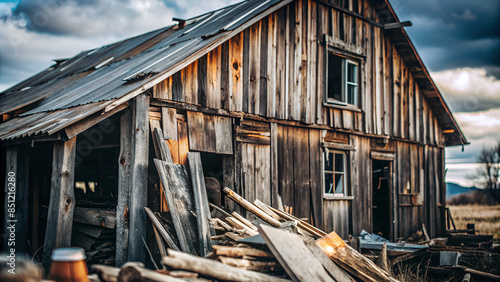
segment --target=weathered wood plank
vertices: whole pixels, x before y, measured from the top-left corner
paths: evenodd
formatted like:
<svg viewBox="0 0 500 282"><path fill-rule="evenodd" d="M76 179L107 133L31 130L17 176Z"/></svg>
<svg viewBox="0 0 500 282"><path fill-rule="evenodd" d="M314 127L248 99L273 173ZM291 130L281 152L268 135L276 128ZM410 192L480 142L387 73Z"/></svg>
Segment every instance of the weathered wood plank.
<svg viewBox="0 0 500 282"><path fill-rule="evenodd" d="M177 141L178 139L177 126L177 122L176 109L164 107L162 107L162 126L164 139L169 139Z"/></svg>
<svg viewBox="0 0 500 282"><path fill-rule="evenodd" d="M293 281L334 281L325 270L323 266L309 250L299 236L279 229L264 225L259 225L259 232L262 236L273 254Z"/></svg>
<svg viewBox="0 0 500 282"><path fill-rule="evenodd" d="M311 198L312 208L311 210L313 215L312 219L313 225L318 226L322 226L323 219L322 214L322 204L323 200L322 185L322 178L321 171L322 173L321 162L321 149L320 147L321 131L317 130L309 129L309 164L310 182Z"/></svg>
<svg viewBox="0 0 500 282"><path fill-rule="evenodd" d="M52 164L52 171L50 196L45 235L43 263L44 269L48 272L50 264L52 251L58 248L69 247L71 243L71 234L73 219L73 214L75 206L74 189L74 176L76 149L76 137L64 142L54 142Z"/></svg>
<svg viewBox="0 0 500 282"><path fill-rule="evenodd" d="M164 188L164 192L167 200L181 250L193 254L199 254L197 247L198 243L197 226L195 216L190 212L195 210L193 203L193 198L191 190L191 185L185 167L181 165L167 163L156 158L154 161Z"/></svg>
<svg viewBox="0 0 500 282"><path fill-rule="evenodd" d="M178 246L176 245L174 239L173 241L172 237L160 222L153 212L152 212L150 208L146 207L144 207L145 210L147 214L154 226L158 231L163 238L167 243L171 249L178 250L180 250Z"/></svg>
<svg viewBox="0 0 500 282"><path fill-rule="evenodd" d="M146 214L143 207L147 205L148 171L149 143L149 96L145 95L140 95L133 99L132 115L134 116L133 131L133 137L134 143L132 144L131 183L131 187L134 187L130 191L129 230L128 261L134 261L145 262L146 256L146 252L143 246L143 238L146 238L146 229L142 226L146 219Z"/></svg>
<svg viewBox="0 0 500 282"><path fill-rule="evenodd" d="M215 137L216 141L215 152L222 154L233 154L233 141L232 122L232 118L224 117L215 117Z"/></svg>
<svg viewBox="0 0 500 282"><path fill-rule="evenodd" d="M206 256L211 251L212 247L210 236L216 235L209 222L209 218L211 218L210 210L208 204L208 199L206 190L200 153L198 152L188 152L188 159L191 176L191 180L193 191L195 211L196 211L196 218L198 230L199 246L199 252L200 256Z"/></svg>
<svg viewBox="0 0 500 282"><path fill-rule="evenodd" d="M186 103L193 104L198 104L198 61L196 61L189 65L185 68L184 85L184 99Z"/></svg>
<svg viewBox="0 0 500 282"><path fill-rule="evenodd" d="M276 68L277 58L277 34L278 30L277 21L277 13L272 13L268 18L267 48L267 58L265 62L267 64L266 69L267 71L266 76L267 84L266 95L267 100L266 117L276 117L277 81L278 77Z"/></svg>
<svg viewBox="0 0 500 282"><path fill-rule="evenodd" d="M192 150L203 150L204 146L204 117L203 113L198 112L194 112L188 111L187 114L187 120L189 140L189 148Z"/></svg>
<svg viewBox="0 0 500 282"><path fill-rule="evenodd" d="M208 53L207 58L207 88L206 90L207 102L206 106L210 108L214 108L218 109L222 107L220 103L221 99L221 48L220 46Z"/></svg>
<svg viewBox="0 0 500 282"><path fill-rule="evenodd" d="M154 139L156 139L156 142L158 146L160 152L161 160L171 163L173 163L172 155L170 151L169 147L167 143L164 139L162 130L158 127L157 126L154 130Z"/></svg>
<svg viewBox="0 0 500 282"><path fill-rule="evenodd" d="M270 186L271 194L271 205L276 208L278 208L279 196L279 188L278 183L279 179L278 170L279 170L278 163L278 152L279 148L278 139L278 128L276 123L271 123L270 126L271 133L270 156L270 168L271 188Z"/></svg>
<svg viewBox="0 0 500 282"><path fill-rule="evenodd" d="M248 67L249 73L248 108L248 112L254 114L260 114L260 89L261 63L260 59L261 53L261 47L260 43L261 39L261 21L251 26L249 32L249 62ZM267 101L267 99L263 101L261 102Z"/></svg>
<svg viewBox="0 0 500 282"><path fill-rule="evenodd" d="M239 34L229 40L229 79L228 81L229 85L228 87L230 92L229 97L230 102L229 105L229 111L242 111L243 84L243 74L242 70L243 56L243 33L239 33Z"/></svg>
<svg viewBox="0 0 500 282"><path fill-rule="evenodd" d="M162 263L177 269L181 269L199 273L205 276L212 277L218 280L229 281L272 281L270 282L289 281L283 279L252 271L236 268L210 259L202 258L179 252L168 250L168 256L162 258Z"/></svg>
<svg viewBox="0 0 500 282"><path fill-rule="evenodd" d="M133 134L133 119L131 109L125 109L121 115L120 120L120 150L118 162L118 196L116 212L116 251L115 264L118 268L127 261L128 253L128 247L129 225L128 217L129 209L131 185L131 173Z"/></svg>

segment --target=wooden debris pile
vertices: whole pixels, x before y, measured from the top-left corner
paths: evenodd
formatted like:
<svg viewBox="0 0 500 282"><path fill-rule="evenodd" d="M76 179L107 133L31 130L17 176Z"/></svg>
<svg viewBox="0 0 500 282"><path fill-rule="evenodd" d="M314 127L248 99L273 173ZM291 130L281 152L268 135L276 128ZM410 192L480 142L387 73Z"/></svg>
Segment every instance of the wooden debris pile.
<svg viewBox="0 0 500 282"><path fill-rule="evenodd" d="M111 229L104 227L80 223L76 223L73 225L72 238L72 245L84 248L87 258L87 262L91 264L115 265L115 247L116 233L115 229Z"/></svg>
<svg viewBox="0 0 500 282"><path fill-rule="evenodd" d="M253 221L235 212L230 213L215 205L208 203L200 155L195 152L188 152L188 167L173 163L168 147L159 128L155 128L155 146L158 158L154 160L158 172L169 209L168 213L156 213L145 206L145 210L152 224L161 259L158 264L151 258L157 267L156 271L147 269L140 263L126 263L120 268L96 265L91 268L95 273L92 277L95 281L286 281L374 281L395 281L388 273L347 245L334 233L328 234L305 221L295 217L281 209L274 208L258 200L251 203L230 189L224 187L223 192L232 200L246 210L247 216L252 213L257 218ZM218 217L211 217L210 206Z"/></svg>

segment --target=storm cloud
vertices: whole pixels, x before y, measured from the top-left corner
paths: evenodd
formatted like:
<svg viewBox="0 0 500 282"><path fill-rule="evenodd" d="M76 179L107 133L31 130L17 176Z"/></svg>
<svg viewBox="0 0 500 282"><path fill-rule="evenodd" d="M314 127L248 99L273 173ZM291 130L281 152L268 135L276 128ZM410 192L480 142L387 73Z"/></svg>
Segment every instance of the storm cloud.
<svg viewBox="0 0 500 282"><path fill-rule="evenodd" d="M412 21L413 26L406 29L425 63L431 71L439 71L456 68L471 67L485 69L489 74L500 78L500 1L496 0L473 1L465 0L424 0L416 1L390 0L401 21L408 20Z"/></svg>

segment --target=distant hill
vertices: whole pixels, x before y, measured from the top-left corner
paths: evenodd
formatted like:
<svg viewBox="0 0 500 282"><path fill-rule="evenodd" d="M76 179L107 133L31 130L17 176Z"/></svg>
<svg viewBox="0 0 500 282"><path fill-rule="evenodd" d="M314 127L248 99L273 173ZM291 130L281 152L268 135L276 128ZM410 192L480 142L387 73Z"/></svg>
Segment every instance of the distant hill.
<svg viewBox="0 0 500 282"><path fill-rule="evenodd" d="M475 187L465 187L455 183L449 182L447 182L446 185L446 199L447 201L451 199L453 197L457 195L467 193L471 193L479 189Z"/></svg>

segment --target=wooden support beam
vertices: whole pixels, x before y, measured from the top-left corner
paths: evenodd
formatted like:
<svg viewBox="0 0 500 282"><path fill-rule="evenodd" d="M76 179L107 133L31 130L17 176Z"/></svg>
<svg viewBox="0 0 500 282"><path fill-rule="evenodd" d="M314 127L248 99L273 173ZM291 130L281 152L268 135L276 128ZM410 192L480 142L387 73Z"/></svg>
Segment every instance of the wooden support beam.
<svg viewBox="0 0 500 282"><path fill-rule="evenodd" d="M117 107L110 111L103 114L100 111L74 124L69 126L64 129L67 139L70 139L74 137L95 125L102 121L123 110L128 107L128 102Z"/></svg>
<svg viewBox="0 0 500 282"><path fill-rule="evenodd" d="M129 230L128 253L128 261L134 261L145 262L146 258L146 251L143 244L143 238L146 239L146 229L144 225L146 221L146 213L143 209L147 204L148 170L149 142L149 97L143 94L135 97L132 108L132 115L134 120L133 125L133 133L132 137L134 141L132 145L131 183L129 211Z"/></svg>
<svg viewBox="0 0 500 282"><path fill-rule="evenodd" d="M44 245L43 260L43 264L45 271L49 270L51 253L55 249L70 246L73 220L73 213L75 205L74 190L74 176L76 149L76 137L64 142L55 142L53 148L53 152L52 171L50 196Z"/></svg>
<svg viewBox="0 0 500 282"><path fill-rule="evenodd" d="M27 230L28 222L28 178L29 160L27 148L21 148L18 146L9 146L6 151L5 196L4 250L10 250L11 247L15 247L16 252L27 252L28 248L27 244L28 240L28 234ZM11 234L16 236L10 236Z"/></svg>
<svg viewBox="0 0 500 282"><path fill-rule="evenodd" d="M120 154L118 160L118 195L116 215L116 249L115 266L120 267L127 261L128 253L129 220L128 219L131 185L132 146L133 142L132 137L134 136L132 126L133 124L132 109L125 109L120 118Z"/></svg>

